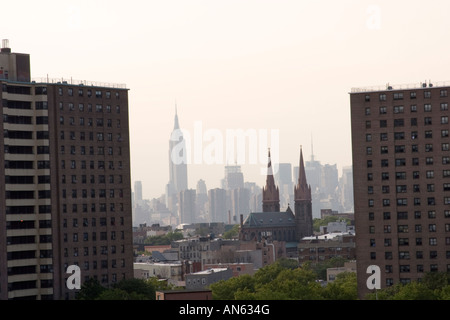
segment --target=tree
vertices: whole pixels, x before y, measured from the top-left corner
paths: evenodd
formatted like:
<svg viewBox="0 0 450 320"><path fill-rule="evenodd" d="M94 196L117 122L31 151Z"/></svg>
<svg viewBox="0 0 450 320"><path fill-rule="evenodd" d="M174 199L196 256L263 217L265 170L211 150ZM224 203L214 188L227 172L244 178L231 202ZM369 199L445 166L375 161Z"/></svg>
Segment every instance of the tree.
<svg viewBox="0 0 450 320"><path fill-rule="evenodd" d="M140 279L134 278L121 280L111 288L105 288L96 280L90 279L83 284L79 293L76 299L83 300L155 300L157 290L166 290L172 288L164 282L160 281L155 277L147 279Z"/></svg>
<svg viewBox="0 0 450 320"><path fill-rule="evenodd" d="M100 284L99 281L93 278L90 278L82 284L80 292L77 295L77 299L80 300L95 300L103 291L108 290Z"/></svg>
<svg viewBox="0 0 450 320"><path fill-rule="evenodd" d="M241 275L241 276L219 281L210 285L210 289L212 290L212 296L214 300L236 300L244 294L247 296L250 293L254 292L255 288L255 281L253 277L249 275Z"/></svg>
<svg viewBox="0 0 450 320"><path fill-rule="evenodd" d="M421 282L415 281L411 281L410 283L404 284L399 283L389 287L379 290L375 293L371 293L366 296L367 299L392 300L445 300L450 299L450 274L446 272L431 272L425 274Z"/></svg>
<svg viewBox="0 0 450 320"><path fill-rule="evenodd" d="M325 280L326 278L327 270L328 268L332 268L343 267L345 262L349 260L342 257L333 257L333 258L322 261L316 264L312 264L312 269L316 272L318 280L319 279Z"/></svg>
<svg viewBox="0 0 450 320"><path fill-rule="evenodd" d="M130 293L124 290L117 288L112 289L106 290L101 293L96 300L150 300L150 298L142 294L139 294L135 292Z"/></svg>
<svg viewBox="0 0 450 320"><path fill-rule="evenodd" d="M149 245L168 245L173 241L175 241L183 239L184 237L182 233L178 231L174 231L176 232L168 232L168 233L164 235L152 236L147 237L144 241L144 244Z"/></svg>
<svg viewBox="0 0 450 320"><path fill-rule="evenodd" d="M214 299L241 300L278 300L301 299L322 299L320 292L321 286L316 280L316 275L313 270L307 267L298 268L296 261L285 259L281 259L276 262L260 269L252 276L248 275L243 275L238 277L220 281L215 283L210 286Z"/></svg>
<svg viewBox="0 0 450 320"><path fill-rule="evenodd" d="M223 238L226 239L232 239L237 237L239 233L239 226L240 225L236 224L229 230L225 232L224 231Z"/></svg>
<svg viewBox="0 0 450 320"><path fill-rule="evenodd" d="M328 282L322 293L324 299L333 300L357 300L357 280L355 272L344 272L339 274L338 274L333 282Z"/></svg>

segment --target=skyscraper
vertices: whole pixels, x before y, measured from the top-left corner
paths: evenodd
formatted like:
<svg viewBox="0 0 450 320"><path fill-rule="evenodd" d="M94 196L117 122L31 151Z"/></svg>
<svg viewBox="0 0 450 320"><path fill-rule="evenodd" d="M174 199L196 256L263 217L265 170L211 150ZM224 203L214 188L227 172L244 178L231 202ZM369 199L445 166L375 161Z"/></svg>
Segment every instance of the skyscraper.
<svg viewBox="0 0 450 320"><path fill-rule="evenodd" d="M227 191L224 189L216 188L208 190L209 217L211 222L228 222L227 207Z"/></svg>
<svg viewBox="0 0 450 320"><path fill-rule="evenodd" d="M177 113L177 109L175 109L174 127L169 140L169 182L166 189L166 198L167 206L172 212L176 212L176 203L180 192L185 190L188 188L186 143L183 136L182 130L180 129L178 117Z"/></svg>
<svg viewBox="0 0 450 320"><path fill-rule="evenodd" d="M196 222L196 214L197 210L196 203L196 189L185 189L187 190L180 191L178 195L178 213L179 223L184 224L190 224Z"/></svg>
<svg viewBox="0 0 450 320"><path fill-rule="evenodd" d="M5 182L4 191L0 193L0 232L4 235L0 240L0 299L73 299L77 290L66 286L68 266L79 266L81 283L90 278L96 278L102 285L109 286L124 278L133 278L132 225L128 114L128 89L123 85L100 85L84 81L44 80L31 81L29 55L12 52L5 41L0 53L0 90L3 117L0 144L5 153L0 162L0 180Z"/></svg>
<svg viewBox="0 0 450 320"><path fill-rule="evenodd" d="M358 292L361 299L368 290L366 283L368 277L367 268L371 265L377 265L381 271L381 289L400 283L406 283L421 279L426 272L443 271L450 271L450 208L450 149L448 95L450 87L443 84L425 84L390 86L383 88L353 88L350 94L353 162L353 175L357 253Z"/></svg>
<svg viewBox="0 0 450 320"><path fill-rule="evenodd" d="M291 201L293 194L292 170L291 163L278 163L278 171L276 175L280 192L280 207L285 208Z"/></svg>
<svg viewBox="0 0 450 320"><path fill-rule="evenodd" d="M135 199L134 199L136 204L141 204L139 203L143 200L142 191L142 181L135 181L134 190Z"/></svg>

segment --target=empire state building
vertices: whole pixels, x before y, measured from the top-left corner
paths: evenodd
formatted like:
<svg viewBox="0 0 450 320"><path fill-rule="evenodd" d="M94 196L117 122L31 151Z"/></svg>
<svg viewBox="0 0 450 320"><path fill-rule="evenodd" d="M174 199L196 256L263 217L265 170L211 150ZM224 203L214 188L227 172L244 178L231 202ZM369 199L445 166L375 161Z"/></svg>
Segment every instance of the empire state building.
<svg viewBox="0 0 450 320"><path fill-rule="evenodd" d="M186 143L179 125L177 111L175 108L174 128L171 134L169 142L169 182L166 189L167 203L169 209L172 209L176 203L177 195L188 188L187 175Z"/></svg>

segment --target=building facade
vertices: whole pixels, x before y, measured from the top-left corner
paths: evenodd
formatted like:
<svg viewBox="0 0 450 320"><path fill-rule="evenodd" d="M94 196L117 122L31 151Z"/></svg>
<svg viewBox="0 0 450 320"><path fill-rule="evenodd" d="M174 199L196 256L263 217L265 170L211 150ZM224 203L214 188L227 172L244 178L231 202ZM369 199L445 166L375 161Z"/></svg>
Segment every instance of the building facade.
<svg viewBox="0 0 450 320"><path fill-rule="evenodd" d="M353 162L353 174L357 252L358 292L361 298L368 292L366 281L369 276L366 272L369 265L378 265L381 270L381 288L421 279L426 272L450 271L450 149L448 97L449 87L444 84L424 84L417 85L388 86L384 88L354 88L350 94Z"/></svg>
<svg viewBox="0 0 450 320"><path fill-rule="evenodd" d="M5 43L0 53L0 95L2 99L2 135L0 146L5 152L0 162L0 180L5 181L4 188L0 194L0 210L6 214L0 215L0 229L4 236L0 240L0 299L74 299L77 290L71 290L65 285L69 275L67 268L72 265L80 267L81 283L90 278L97 278L103 285L108 286L125 278L133 278L132 228L128 115L128 89L121 85L99 85L83 83L54 82L47 79L42 81L30 81L29 55L12 53Z"/></svg>

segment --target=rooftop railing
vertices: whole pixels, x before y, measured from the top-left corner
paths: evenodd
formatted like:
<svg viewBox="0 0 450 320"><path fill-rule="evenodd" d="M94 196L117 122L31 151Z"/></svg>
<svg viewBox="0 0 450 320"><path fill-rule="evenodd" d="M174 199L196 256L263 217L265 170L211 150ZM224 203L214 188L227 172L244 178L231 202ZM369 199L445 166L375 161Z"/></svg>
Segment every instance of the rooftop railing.
<svg viewBox="0 0 450 320"><path fill-rule="evenodd" d="M32 82L39 83L48 83L57 84L70 85L85 86L102 87L122 89L126 89L126 84L114 83L98 82L96 81L78 80L70 78L56 78L42 77L40 78L32 78Z"/></svg>
<svg viewBox="0 0 450 320"><path fill-rule="evenodd" d="M436 87L446 87L450 86L450 81L430 82L432 81L426 82L427 81L423 82L404 84L400 84L392 85L388 83L384 86L375 86L361 87L357 87L351 88L351 93L374 92L378 91L401 90L416 89L420 89Z"/></svg>

